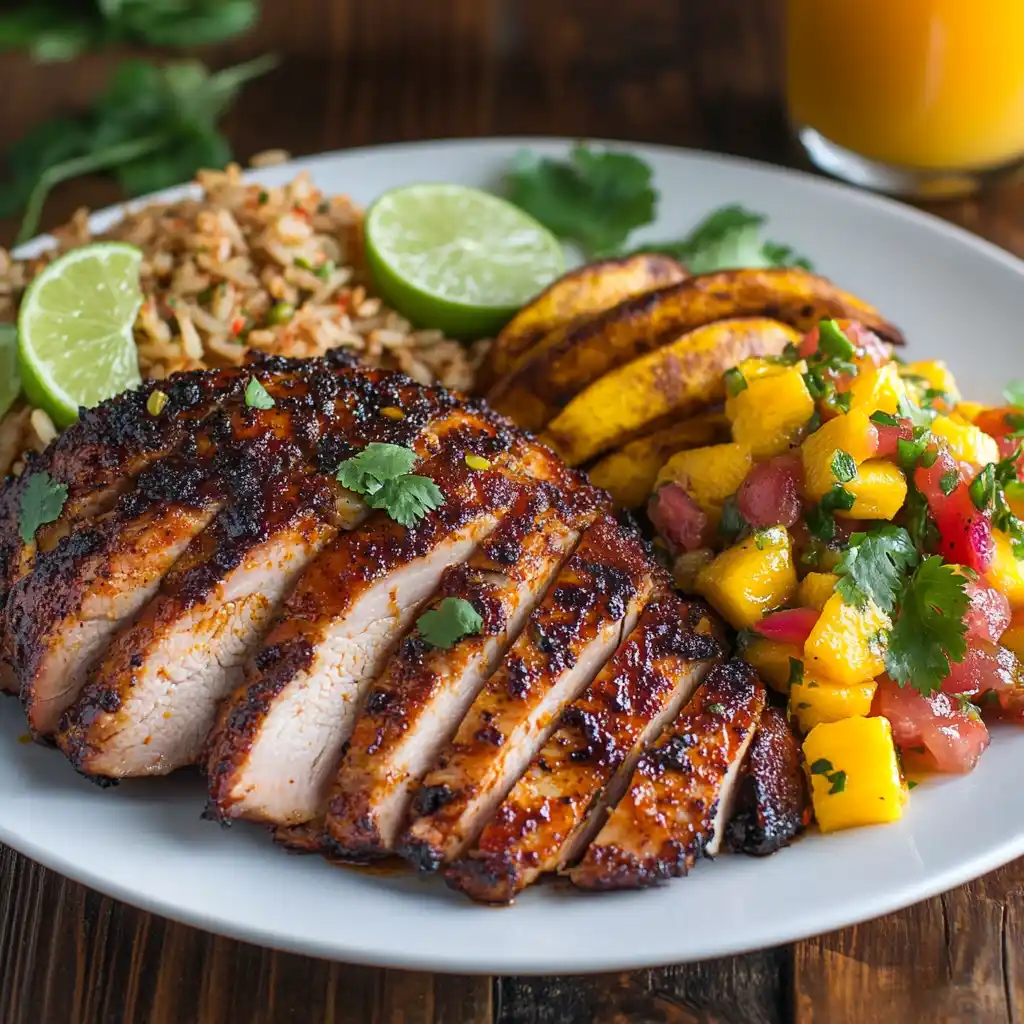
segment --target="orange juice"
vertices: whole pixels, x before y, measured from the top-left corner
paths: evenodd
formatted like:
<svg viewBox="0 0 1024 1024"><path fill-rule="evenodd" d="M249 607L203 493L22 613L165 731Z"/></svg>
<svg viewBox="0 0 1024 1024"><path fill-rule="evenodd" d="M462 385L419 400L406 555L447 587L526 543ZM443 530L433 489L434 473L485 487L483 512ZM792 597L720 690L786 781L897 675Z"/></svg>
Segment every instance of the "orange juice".
<svg viewBox="0 0 1024 1024"><path fill-rule="evenodd" d="M787 72L790 114L795 123L811 127L828 140L869 159L892 165L924 169L981 169L1005 163L1024 153L1024 0L789 0Z"/></svg>

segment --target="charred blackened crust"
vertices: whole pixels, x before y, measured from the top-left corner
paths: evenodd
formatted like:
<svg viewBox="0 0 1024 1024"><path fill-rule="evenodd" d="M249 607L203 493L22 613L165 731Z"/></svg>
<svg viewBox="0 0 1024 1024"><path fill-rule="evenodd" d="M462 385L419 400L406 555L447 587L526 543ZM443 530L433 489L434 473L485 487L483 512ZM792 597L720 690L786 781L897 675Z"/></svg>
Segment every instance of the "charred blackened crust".
<svg viewBox="0 0 1024 1024"><path fill-rule="evenodd" d="M640 760L627 792L578 865L568 873L574 884L589 889L640 888L687 874L694 861L714 844L717 819L727 810L733 794L729 790L756 729L765 701L765 691L752 668L740 660L714 666L693 698L658 742Z"/></svg>
<svg viewBox="0 0 1024 1024"><path fill-rule="evenodd" d="M783 711L774 707L765 707L749 751L737 799L737 808L727 828L726 838L728 846L733 850L759 856L769 855L787 844L805 828L809 810L809 795L807 791L801 748Z"/></svg>

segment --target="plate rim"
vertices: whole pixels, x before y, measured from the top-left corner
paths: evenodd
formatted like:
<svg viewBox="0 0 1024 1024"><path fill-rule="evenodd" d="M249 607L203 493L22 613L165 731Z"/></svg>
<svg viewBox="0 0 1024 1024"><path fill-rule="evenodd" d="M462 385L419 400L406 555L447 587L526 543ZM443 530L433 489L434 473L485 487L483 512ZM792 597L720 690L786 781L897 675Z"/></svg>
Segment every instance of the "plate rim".
<svg viewBox="0 0 1024 1024"><path fill-rule="evenodd" d="M790 943L823 933L821 925L811 925L809 914L803 924L786 930L787 939L738 938L718 941L701 952L668 959L631 955L628 948L609 946L609 952L597 957L592 950L583 958L570 949L553 967L519 954L501 963L501 949L470 962L442 953L393 952L298 937L175 906L169 899L133 887L114 875L101 875L95 868L78 865L58 849L36 843L16 832L0 819L0 841L48 869L131 906L192 927L273 949L365 966L473 975L511 974L543 976L641 969L729 956ZM725 165L798 183L828 197L835 195L864 207L884 210L889 217L938 233L1024 278L1024 261L998 245L927 211L808 172L747 157L637 140L587 137L586 143L681 158L711 167ZM913 885L905 885L895 896L884 891L867 901L864 911L830 924L826 931L865 922L912 905L992 871L1024 853L1024 825L1014 834ZM512 134L468 138L425 139L339 149L295 158L273 167L243 169L248 180L307 169L315 176L318 166L381 154L521 146L564 149L581 140L565 136ZM90 211L90 225L100 219L104 224L150 202L173 199L195 187L187 183ZM14 249L13 256L33 255L53 242L53 235L43 234Z"/></svg>

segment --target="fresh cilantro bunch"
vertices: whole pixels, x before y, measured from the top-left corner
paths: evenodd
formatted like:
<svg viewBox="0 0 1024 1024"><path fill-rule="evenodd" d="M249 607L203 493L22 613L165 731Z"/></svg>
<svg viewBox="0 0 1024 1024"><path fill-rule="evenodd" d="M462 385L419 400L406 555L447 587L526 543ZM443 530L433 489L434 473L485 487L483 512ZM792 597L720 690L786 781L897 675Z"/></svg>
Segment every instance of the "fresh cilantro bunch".
<svg viewBox="0 0 1024 1024"><path fill-rule="evenodd" d="M122 62L92 109L80 117L61 118L41 124L8 150L11 181L0 189L0 217L25 210L17 242L23 242L35 234L44 203L52 188L69 179L99 172L112 173L127 194L133 196L157 190L188 180L201 167L221 167L231 159L231 149L216 124L245 83L273 68L277 58L267 55L212 74L199 62L187 61L158 66L138 59Z"/></svg>
<svg viewBox="0 0 1024 1024"><path fill-rule="evenodd" d="M0 50L24 50L40 61L67 60L84 51L120 43L139 43L162 47L187 47L216 43L244 33L256 23L259 13L259 0L27 0L0 14Z"/></svg>
<svg viewBox="0 0 1024 1024"><path fill-rule="evenodd" d="M589 259L622 254L633 231L654 222L658 198L650 165L634 154L576 144L567 161L542 156L524 149L515 156L506 176L506 194L511 201L537 219L562 240L577 244ZM762 231L767 217L738 205L727 205L713 212L682 240L648 243L632 251L664 253L682 261L695 274L724 269L798 266L811 270L810 263L787 246L762 239Z"/></svg>
<svg viewBox="0 0 1024 1024"><path fill-rule="evenodd" d="M395 521L408 528L413 526L428 512L444 504L443 494L431 478L410 473L419 458L413 450L398 445L374 442L369 444L355 456L342 462L337 469L336 477L343 486L364 497L369 507L384 510Z"/></svg>
<svg viewBox="0 0 1024 1024"><path fill-rule="evenodd" d="M56 520L61 513L67 498L68 489L66 484L58 482L45 471L32 473L27 481L21 497L18 522L20 539L27 544L34 540L36 532L40 527Z"/></svg>
<svg viewBox="0 0 1024 1024"><path fill-rule="evenodd" d="M438 608L427 611L417 619L417 629L424 640L433 647L447 650L465 636L478 634L483 626L483 619L470 602L462 598L445 597Z"/></svg>

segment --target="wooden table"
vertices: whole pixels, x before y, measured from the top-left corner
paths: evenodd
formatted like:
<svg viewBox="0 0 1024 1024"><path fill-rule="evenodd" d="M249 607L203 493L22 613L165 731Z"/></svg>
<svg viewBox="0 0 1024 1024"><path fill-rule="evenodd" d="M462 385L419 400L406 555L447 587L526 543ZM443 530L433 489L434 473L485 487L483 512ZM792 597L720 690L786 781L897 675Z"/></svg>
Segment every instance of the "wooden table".
<svg viewBox="0 0 1024 1024"><path fill-rule="evenodd" d="M870 1024L874 1022L1020 1022L1024 1017L1024 860L901 913L814 940L719 961L589 978L452 977L359 968L275 953L164 921L88 891L5 849L0 855L0 1020L5 1024L269 1024L273 1022L504 1024L598 1022ZM276 145L298 154L405 139L529 133L640 139L742 154L785 164L801 163L787 139L780 96L780 5L772 0L334 0L266 0L263 26L247 40L203 54L215 66L274 48L287 59L271 77L253 84L225 124L240 157ZM0 141L7 144L35 121L94 95L114 57L106 55L58 68L37 69L21 58L0 59L0 90L14 99L0 116ZM1024 255L1024 194L1010 185L981 200L936 207L934 211ZM109 183L87 182L64 189L47 212L49 224L81 204L99 205L118 198ZM950 842L970 842L950 823Z"/></svg>

